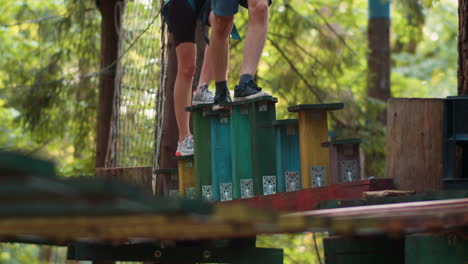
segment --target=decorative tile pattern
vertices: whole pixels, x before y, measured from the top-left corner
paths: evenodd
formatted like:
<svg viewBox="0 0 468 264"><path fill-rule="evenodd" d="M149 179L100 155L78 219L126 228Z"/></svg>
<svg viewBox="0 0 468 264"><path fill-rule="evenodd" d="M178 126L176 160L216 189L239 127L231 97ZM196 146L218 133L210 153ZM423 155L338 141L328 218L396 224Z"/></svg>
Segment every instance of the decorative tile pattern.
<svg viewBox="0 0 468 264"><path fill-rule="evenodd" d="M286 192L296 191L300 189L300 176L299 172L293 171L291 172L287 172L285 173L286 185Z"/></svg>
<svg viewBox="0 0 468 264"><path fill-rule="evenodd" d="M356 160L342 160L340 166L341 164L341 178L342 182L349 182L359 180L358 161Z"/></svg>
<svg viewBox="0 0 468 264"><path fill-rule="evenodd" d="M185 197L188 199L194 199L192 200L196 199L196 195L195 188L186 188L185 193Z"/></svg>
<svg viewBox="0 0 468 264"><path fill-rule="evenodd" d="M168 197L172 198L176 198L179 197L179 191L177 190L169 190L168 193Z"/></svg>
<svg viewBox="0 0 468 264"><path fill-rule="evenodd" d="M233 199L232 196L232 183L223 183L225 184L220 184L220 195L221 201L228 201Z"/></svg>
<svg viewBox="0 0 468 264"><path fill-rule="evenodd" d="M251 179L242 179L240 180L241 186L241 198L249 198L253 197L253 180Z"/></svg>
<svg viewBox="0 0 468 264"><path fill-rule="evenodd" d="M326 170L325 166L315 166L311 167L311 181L312 187L321 187L325 185Z"/></svg>
<svg viewBox="0 0 468 264"><path fill-rule="evenodd" d="M276 192L276 176L263 176L263 193L264 195L268 195L275 194Z"/></svg>
<svg viewBox="0 0 468 264"><path fill-rule="evenodd" d="M202 188L202 196L203 200L211 202L213 201L213 189L212 185L203 185Z"/></svg>

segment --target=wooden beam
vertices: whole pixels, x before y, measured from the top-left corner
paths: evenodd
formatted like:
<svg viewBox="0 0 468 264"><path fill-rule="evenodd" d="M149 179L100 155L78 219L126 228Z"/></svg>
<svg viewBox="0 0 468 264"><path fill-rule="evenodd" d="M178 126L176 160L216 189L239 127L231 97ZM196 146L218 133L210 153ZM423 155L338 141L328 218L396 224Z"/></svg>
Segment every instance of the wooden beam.
<svg viewBox="0 0 468 264"><path fill-rule="evenodd" d="M129 167L123 168L117 167L119 168L96 168L96 176L108 179L115 180L128 183L142 187L145 192L149 194L153 194L152 185L152 167Z"/></svg>

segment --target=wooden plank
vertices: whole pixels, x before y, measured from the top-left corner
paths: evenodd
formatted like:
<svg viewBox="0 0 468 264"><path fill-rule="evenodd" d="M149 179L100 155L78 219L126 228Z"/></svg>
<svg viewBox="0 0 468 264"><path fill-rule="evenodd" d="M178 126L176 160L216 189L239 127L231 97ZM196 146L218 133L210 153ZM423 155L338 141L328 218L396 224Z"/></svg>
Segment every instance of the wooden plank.
<svg viewBox="0 0 468 264"><path fill-rule="evenodd" d="M398 189L403 190L414 190L418 192L437 190L442 190L443 164L443 131L444 109L444 100L440 99L419 99L396 98L388 100L387 135L387 147L386 174L388 178L393 178Z"/></svg>
<svg viewBox="0 0 468 264"><path fill-rule="evenodd" d="M115 168L96 168L96 176L99 177L111 180L114 180L135 185L141 187L146 193L153 194L152 183L152 167L117 167Z"/></svg>
<svg viewBox="0 0 468 264"><path fill-rule="evenodd" d="M240 199L232 201L226 201L221 204L231 204L242 205L262 209L273 209L284 212L296 212L316 209L319 203L327 200L346 199L358 199L362 198L364 192L391 189L395 188L391 179L372 179L370 180L363 180L349 183L337 184L324 187L303 189L295 192L288 192L265 196L258 196L247 199Z"/></svg>

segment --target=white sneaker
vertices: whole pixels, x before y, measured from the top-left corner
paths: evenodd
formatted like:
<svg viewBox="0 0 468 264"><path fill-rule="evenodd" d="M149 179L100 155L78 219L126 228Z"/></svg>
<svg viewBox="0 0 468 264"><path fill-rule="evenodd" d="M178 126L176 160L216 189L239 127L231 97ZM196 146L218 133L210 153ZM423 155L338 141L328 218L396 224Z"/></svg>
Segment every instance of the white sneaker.
<svg viewBox="0 0 468 264"><path fill-rule="evenodd" d="M186 137L182 140L182 141L178 143L177 151L176 152L176 156L180 157L181 156L186 156L193 155L194 153L194 144L193 137L194 136L190 135Z"/></svg>

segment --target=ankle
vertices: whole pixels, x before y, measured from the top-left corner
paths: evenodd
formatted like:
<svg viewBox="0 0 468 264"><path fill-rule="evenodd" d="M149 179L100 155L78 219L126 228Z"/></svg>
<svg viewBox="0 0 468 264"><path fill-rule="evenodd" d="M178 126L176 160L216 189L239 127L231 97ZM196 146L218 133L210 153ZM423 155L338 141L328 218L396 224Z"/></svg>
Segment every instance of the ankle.
<svg viewBox="0 0 468 264"><path fill-rule="evenodd" d="M220 94L224 93L228 90L227 81L222 81L220 82L216 82L216 94Z"/></svg>

